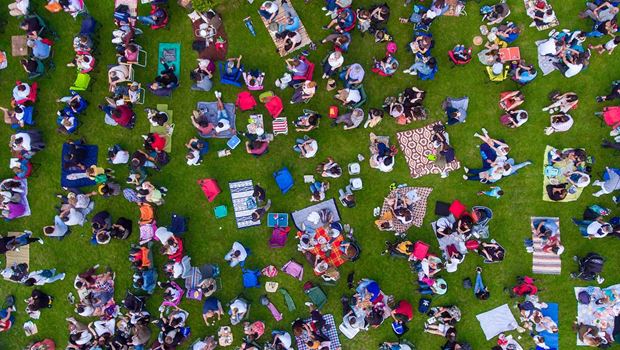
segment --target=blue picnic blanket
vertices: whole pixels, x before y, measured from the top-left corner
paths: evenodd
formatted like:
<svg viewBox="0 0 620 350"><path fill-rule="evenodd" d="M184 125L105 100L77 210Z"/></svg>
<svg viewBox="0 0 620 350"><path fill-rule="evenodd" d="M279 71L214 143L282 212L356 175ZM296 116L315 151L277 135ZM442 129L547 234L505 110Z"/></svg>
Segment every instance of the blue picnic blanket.
<svg viewBox="0 0 620 350"><path fill-rule="evenodd" d="M97 183L85 176L80 176L80 174L84 174L85 170L74 167L65 168L65 157L70 151L71 144L65 143L62 148L61 165L61 177L60 181L62 187L75 188L95 185ZM84 165L88 168L89 167L97 164L98 149L98 145L82 145L79 146L86 149L86 157L82 163Z"/></svg>
<svg viewBox="0 0 620 350"><path fill-rule="evenodd" d="M544 338L546 346L549 346L550 350L557 350L559 346L559 333L552 333L544 331L539 334ZM548 303L548 307L544 309L541 309L541 313L545 316L549 317L559 326L559 307L557 303Z"/></svg>

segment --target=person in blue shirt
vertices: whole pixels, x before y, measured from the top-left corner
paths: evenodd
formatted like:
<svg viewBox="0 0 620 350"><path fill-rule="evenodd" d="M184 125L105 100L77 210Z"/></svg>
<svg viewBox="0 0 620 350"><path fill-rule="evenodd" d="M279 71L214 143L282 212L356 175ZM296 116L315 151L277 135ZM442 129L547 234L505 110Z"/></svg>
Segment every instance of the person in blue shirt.
<svg viewBox="0 0 620 350"><path fill-rule="evenodd" d="M209 319L216 316L219 321L224 313L222 306L220 302L217 298L213 297L209 297L205 299L203 306L202 311L203 318L207 326L215 324L214 320L211 324Z"/></svg>
<svg viewBox="0 0 620 350"><path fill-rule="evenodd" d="M27 46L32 49L32 54L35 58L40 59L46 59L50 56L51 50L51 46L41 38L37 37L38 38L31 39L27 41Z"/></svg>

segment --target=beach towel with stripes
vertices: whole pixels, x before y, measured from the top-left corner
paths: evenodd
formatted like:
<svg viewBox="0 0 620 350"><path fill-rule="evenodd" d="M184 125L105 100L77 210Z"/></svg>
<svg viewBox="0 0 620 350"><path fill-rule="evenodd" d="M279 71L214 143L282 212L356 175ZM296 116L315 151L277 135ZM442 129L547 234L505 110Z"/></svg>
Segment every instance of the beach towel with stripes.
<svg viewBox="0 0 620 350"><path fill-rule="evenodd" d="M550 230L552 236L560 236L559 218L555 217L532 217L531 220L532 238L533 244L533 263L532 272L535 274L542 274L559 275L561 272L561 261L560 256L552 252L546 252L542 250L546 243L543 239L539 238L536 233L539 229L540 225L544 226L544 230Z"/></svg>
<svg viewBox="0 0 620 350"><path fill-rule="evenodd" d="M261 220L253 221L251 215L257 208L257 204L253 196L254 190L253 180L241 180L243 181L230 182L229 184L235 217L238 229L261 225Z"/></svg>
<svg viewBox="0 0 620 350"><path fill-rule="evenodd" d="M277 48L279 54L283 57L312 43L307 31L299 18L299 27L294 32L298 33L301 37L299 44L295 45L287 51L285 48L286 39L276 37L276 35L286 29L285 27L288 25L289 18L299 17L292 5L292 1L288 0L283 4L281 0L275 0L273 1L278 7L278 13L273 22L269 23L264 17L260 16L260 17L268 31L268 32Z"/></svg>

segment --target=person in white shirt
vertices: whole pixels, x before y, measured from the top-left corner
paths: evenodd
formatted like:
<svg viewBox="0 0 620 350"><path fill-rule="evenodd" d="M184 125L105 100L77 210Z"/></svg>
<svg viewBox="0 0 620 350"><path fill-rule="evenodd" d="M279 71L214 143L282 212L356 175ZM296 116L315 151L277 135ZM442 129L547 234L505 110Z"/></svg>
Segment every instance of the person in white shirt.
<svg viewBox="0 0 620 350"><path fill-rule="evenodd" d="M241 263L243 263L247 257L247 252L245 248L242 244L238 242L234 242L231 250L225 255L224 259L228 262L231 267L234 267Z"/></svg>
<svg viewBox="0 0 620 350"><path fill-rule="evenodd" d="M14 88L12 94L13 92L13 99L16 101L20 101L25 99L29 97L31 92L31 89L29 84L19 82Z"/></svg>
<svg viewBox="0 0 620 350"><path fill-rule="evenodd" d="M10 15L14 17L25 16L28 14L29 5L29 0L16 0L8 5L9 13Z"/></svg>

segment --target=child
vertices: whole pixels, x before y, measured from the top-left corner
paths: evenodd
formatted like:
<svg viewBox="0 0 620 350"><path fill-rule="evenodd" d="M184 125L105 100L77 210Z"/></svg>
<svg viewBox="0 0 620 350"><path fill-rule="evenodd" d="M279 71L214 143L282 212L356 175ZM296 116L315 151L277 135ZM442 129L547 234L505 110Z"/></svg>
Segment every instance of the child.
<svg viewBox="0 0 620 350"><path fill-rule="evenodd" d="M502 189L498 186L493 186L487 191L480 191L476 194L479 196L484 194L485 195L499 199L504 193Z"/></svg>

